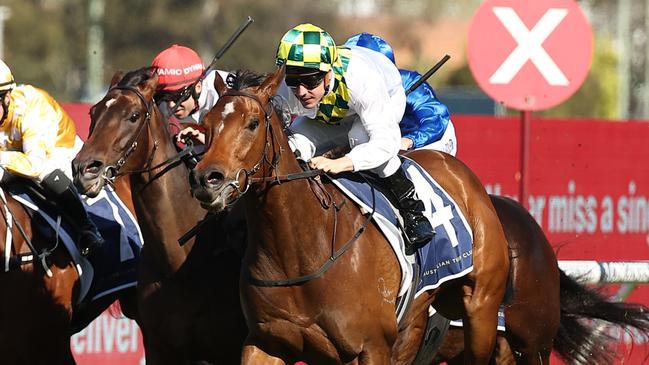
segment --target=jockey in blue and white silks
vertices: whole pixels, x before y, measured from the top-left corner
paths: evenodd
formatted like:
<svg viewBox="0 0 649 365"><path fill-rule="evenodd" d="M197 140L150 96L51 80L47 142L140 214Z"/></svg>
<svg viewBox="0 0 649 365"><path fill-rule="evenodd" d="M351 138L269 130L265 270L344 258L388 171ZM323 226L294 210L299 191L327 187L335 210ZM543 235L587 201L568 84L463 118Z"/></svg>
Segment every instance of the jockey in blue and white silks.
<svg viewBox="0 0 649 365"><path fill-rule="evenodd" d="M455 155L457 150L457 141L454 126L450 118L450 114L447 107L438 99L430 85L425 82L407 96L406 109L400 124L402 139L401 147L405 150L410 149L428 148L441 151ZM349 46L361 46L381 53L394 63L395 61L393 50L389 44L379 36L367 33L360 33L349 38L345 44ZM404 69L399 69L404 89L408 90L421 76L418 72Z"/></svg>

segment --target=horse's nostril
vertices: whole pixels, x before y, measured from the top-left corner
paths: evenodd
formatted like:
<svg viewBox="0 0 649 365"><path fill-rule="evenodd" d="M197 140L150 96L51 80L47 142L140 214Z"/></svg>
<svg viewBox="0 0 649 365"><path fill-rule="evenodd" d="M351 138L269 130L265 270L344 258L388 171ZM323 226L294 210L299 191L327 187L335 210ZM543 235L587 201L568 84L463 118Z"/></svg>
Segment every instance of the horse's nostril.
<svg viewBox="0 0 649 365"><path fill-rule="evenodd" d="M96 160L91 160L83 162L77 164L73 162L73 169L75 176L81 176L87 179L89 178L93 178L99 175L103 166L103 162Z"/></svg>
<svg viewBox="0 0 649 365"><path fill-rule="evenodd" d="M204 172L194 169L190 174L190 184L194 190L196 188L200 185L205 188L213 188L218 185L223 181L225 177L224 173L220 170L216 169L212 169Z"/></svg>
<svg viewBox="0 0 649 365"><path fill-rule="evenodd" d="M209 172L209 173L205 175L205 180L207 184L211 185L215 185L224 180L224 174L218 170L214 170Z"/></svg>
<svg viewBox="0 0 649 365"><path fill-rule="evenodd" d="M99 173L103 164L102 162L95 160L85 165L82 171L82 174L88 174L95 175Z"/></svg>

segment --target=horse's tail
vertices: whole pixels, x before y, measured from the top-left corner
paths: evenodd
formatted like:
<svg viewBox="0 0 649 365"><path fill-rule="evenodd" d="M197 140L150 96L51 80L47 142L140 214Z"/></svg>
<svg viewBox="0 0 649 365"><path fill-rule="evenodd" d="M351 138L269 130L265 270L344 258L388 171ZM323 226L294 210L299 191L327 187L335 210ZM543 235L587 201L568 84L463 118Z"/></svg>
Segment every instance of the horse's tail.
<svg viewBox="0 0 649 365"><path fill-rule="evenodd" d="M617 351L614 347L617 343L617 339L612 337L608 332L609 326L616 326L626 331L637 330L639 336L649 339L649 308L641 304L627 303L609 301L600 293L581 284L561 271L560 276L560 295L561 313L560 328L554 340L554 349L568 364L611 364L617 356Z"/></svg>

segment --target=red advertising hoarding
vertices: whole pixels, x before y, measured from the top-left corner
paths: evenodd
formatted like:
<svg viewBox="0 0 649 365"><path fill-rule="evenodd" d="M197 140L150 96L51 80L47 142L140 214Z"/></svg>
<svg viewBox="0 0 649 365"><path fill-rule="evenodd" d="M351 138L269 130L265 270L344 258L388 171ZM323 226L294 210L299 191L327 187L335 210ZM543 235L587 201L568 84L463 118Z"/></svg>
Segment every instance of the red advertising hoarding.
<svg viewBox="0 0 649 365"><path fill-rule="evenodd" d="M119 309L114 306L102 314L83 330L72 337L70 345L78 365L144 365L144 351L141 333L135 321L130 320L119 313Z"/></svg>
<svg viewBox="0 0 649 365"><path fill-rule="evenodd" d="M535 120L531 123L530 154L526 207L541 225L560 260L628 261L649 260L649 163L649 145L649 122L610 122L587 120ZM502 118L467 116L455 116L455 121L458 140L458 156L479 176L489 192L516 198L520 195L521 141L521 121L517 118ZM610 333L621 340L623 353L628 353L622 364L645 364L649 348L639 337L622 332ZM627 300L649 305L649 286L642 285L635 289ZM618 286L609 286L609 293L614 294Z"/></svg>
<svg viewBox="0 0 649 365"><path fill-rule="evenodd" d="M644 162L649 160L649 123L631 122L603 122L579 120L535 120L532 124L530 149L529 196L525 204L558 251L560 259L635 260L649 259L649 164ZM458 116L454 119L458 136L458 155L481 179L490 192L515 197L519 196L520 164L520 121L515 118L501 118Z"/></svg>
<svg viewBox="0 0 649 365"><path fill-rule="evenodd" d="M561 260L578 260L623 261L649 260L649 146L649 123L635 122L608 122L588 120L534 120L531 124L530 153L528 197L525 205L541 225ZM520 193L521 123L518 118L501 118L474 116L454 116L454 121L458 138L458 155L481 179L489 192L517 198ZM143 364L141 336L134 323L106 312L71 340L71 346L79 365ZM620 338L626 351L633 350L622 363L629 364L642 364L649 352L649 347L642 343L631 344L638 338L624 333L613 333ZM79 124L80 135L88 129L88 106L83 103L64 106ZM627 300L649 304L649 286L639 286ZM612 294L617 287L610 286Z"/></svg>

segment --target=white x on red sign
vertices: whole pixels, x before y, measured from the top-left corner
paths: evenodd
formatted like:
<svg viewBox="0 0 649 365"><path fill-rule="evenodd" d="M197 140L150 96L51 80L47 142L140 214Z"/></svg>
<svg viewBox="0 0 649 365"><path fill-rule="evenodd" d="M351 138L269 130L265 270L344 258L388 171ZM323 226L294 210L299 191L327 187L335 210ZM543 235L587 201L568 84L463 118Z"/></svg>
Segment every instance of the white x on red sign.
<svg viewBox="0 0 649 365"><path fill-rule="evenodd" d="M486 93L495 99L513 108L524 110L539 110L553 106L565 100L580 87L589 70L592 53L592 36L589 24L574 0L559 0L522 2L518 0L486 0L475 15L469 34L469 64L476 80Z"/></svg>
<svg viewBox="0 0 649 365"><path fill-rule="evenodd" d="M530 32L512 7L494 7L493 11L517 43L517 47L490 78L490 82L496 84L506 84L510 82L528 60L532 61L550 85L569 85L566 77L543 47L543 43L555 29L568 13L567 9L549 9Z"/></svg>

